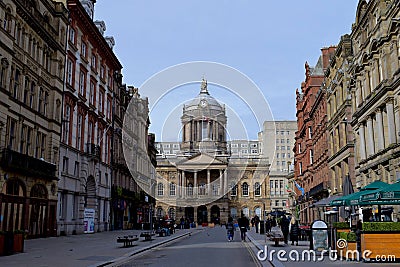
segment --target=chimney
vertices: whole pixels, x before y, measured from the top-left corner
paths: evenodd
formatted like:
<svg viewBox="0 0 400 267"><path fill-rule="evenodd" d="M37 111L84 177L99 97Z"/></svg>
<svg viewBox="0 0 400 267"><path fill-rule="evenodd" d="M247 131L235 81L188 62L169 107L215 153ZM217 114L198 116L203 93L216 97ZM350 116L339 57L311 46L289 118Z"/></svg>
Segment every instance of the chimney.
<svg viewBox="0 0 400 267"><path fill-rule="evenodd" d="M330 59L334 54L337 47L335 46L331 46L329 47L325 47L321 49L322 53L323 61L323 69L325 70L329 67L330 61Z"/></svg>
<svg viewBox="0 0 400 267"><path fill-rule="evenodd" d="M94 23L98 29L100 33L104 36L104 32L106 31L106 26L104 21L97 21L99 20L95 21Z"/></svg>

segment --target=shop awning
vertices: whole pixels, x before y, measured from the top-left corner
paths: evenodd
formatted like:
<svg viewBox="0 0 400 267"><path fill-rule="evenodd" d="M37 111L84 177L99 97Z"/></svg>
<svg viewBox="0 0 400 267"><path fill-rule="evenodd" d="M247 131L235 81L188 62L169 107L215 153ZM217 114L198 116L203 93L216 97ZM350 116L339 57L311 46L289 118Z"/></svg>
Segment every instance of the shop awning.
<svg viewBox="0 0 400 267"><path fill-rule="evenodd" d="M322 199L315 203L314 202L314 206L322 207L326 206L330 206L330 202L335 200L339 198L340 197L342 197L338 195L334 195L332 196L331 196L327 198Z"/></svg>
<svg viewBox="0 0 400 267"><path fill-rule="evenodd" d="M361 202L361 197L364 195L370 194L370 193L388 186L388 184L378 180L360 189L360 191L354 193L346 196L343 196L330 202L331 207L332 206L349 206L362 205Z"/></svg>
<svg viewBox="0 0 400 267"><path fill-rule="evenodd" d="M393 184L388 184L388 185L382 188L367 193L369 194L364 194L360 199L360 204L363 205L399 205L400 203L400 182L397 182Z"/></svg>

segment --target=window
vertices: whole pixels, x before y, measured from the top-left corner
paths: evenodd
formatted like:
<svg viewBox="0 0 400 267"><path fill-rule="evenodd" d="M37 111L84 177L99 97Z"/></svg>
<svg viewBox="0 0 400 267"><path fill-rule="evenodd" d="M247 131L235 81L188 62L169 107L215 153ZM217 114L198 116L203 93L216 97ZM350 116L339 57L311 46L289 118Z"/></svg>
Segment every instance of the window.
<svg viewBox="0 0 400 267"><path fill-rule="evenodd" d="M242 196L249 196L248 185L246 182L242 184Z"/></svg>
<svg viewBox="0 0 400 267"><path fill-rule="evenodd" d="M233 183L231 185L231 196L237 196L237 185Z"/></svg>
<svg viewBox="0 0 400 267"><path fill-rule="evenodd" d="M26 144L26 149L25 153L28 155L31 155L31 144L32 140L31 142L32 136L32 128L28 127L27 131Z"/></svg>
<svg viewBox="0 0 400 267"><path fill-rule="evenodd" d="M63 164L62 171L67 174L68 174L69 158L67 157L63 157Z"/></svg>
<svg viewBox="0 0 400 267"><path fill-rule="evenodd" d="M157 190L158 196L163 196L164 194L164 185L162 183L158 183Z"/></svg>
<svg viewBox="0 0 400 267"><path fill-rule="evenodd" d="M170 196L175 196L176 194L176 187L175 183L171 183L170 186L170 193L169 191Z"/></svg>
<svg viewBox="0 0 400 267"><path fill-rule="evenodd" d="M287 150L291 151L289 150L291 149L290 146L287 146Z"/></svg>
<svg viewBox="0 0 400 267"><path fill-rule="evenodd" d="M71 121L71 109L70 105L66 105L65 110L65 116L64 121L65 123L64 127L64 131L63 142L67 144L69 144L70 135Z"/></svg>
<svg viewBox="0 0 400 267"><path fill-rule="evenodd" d="M219 190L219 186L215 184L213 184L212 188L213 196L218 196Z"/></svg>
<svg viewBox="0 0 400 267"><path fill-rule="evenodd" d="M310 153L310 164L313 164L313 150L311 149L309 153Z"/></svg>
<svg viewBox="0 0 400 267"><path fill-rule="evenodd" d="M279 182L280 188L283 188L283 180L280 180Z"/></svg>
<svg viewBox="0 0 400 267"><path fill-rule="evenodd" d="M15 143L16 133L16 121L15 121L11 119L9 122L9 132L8 130L9 137L8 148L13 149L14 143Z"/></svg>
<svg viewBox="0 0 400 267"><path fill-rule="evenodd" d="M109 98L107 98L107 109L106 107L107 111L106 109L107 114L106 114L108 119L111 119L111 99Z"/></svg>
<svg viewBox="0 0 400 267"><path fill-rule="evenodd" d="M298 144L298 153L301 153L301 144Z"/></svg>
<svg viewBox="0 0 400 267"><path fill-rule="evenodd" d="M81 150L82 148L82 139L83 129L82 131L83 123L83 116L80 114L79 113L77 120L77 138L76 145L77 149Z"/></svg>
<svg viewBox="0 0 400 267"><path fill-rule="evenodd" d="M86 73L82 71L80 71L79 80L79 94L84 97L85 97L86 78Z"/></svg>
<svg viewBox="0 0 400 267"><path fill-rule="evenodd" d="M32 108L33 108L34 104L35 88L35 83L33 82L31 82L30 87L30 92L29 107Z"/></svg>
<svg viewBox="0 0 400 267"><path fill-rule="evenodd" d="M261 194L261 188L260 183L256 182L254 186L255 197L256 196L260 196Z"/></svg>
<svg viewBox="0 0 400 267"><path fill-rule="evenodd" d="M5 87L5 82L7 75L8 62L7 61L3 59L1 62L0 77L0 87Z"/></svg>
<svg viewBox="0 0 400 267"><path fill-rule="evenodd" d="M206 187L205 183L201 183L199 186L199 195L205 195L206 191Z"/></svg>
<svg viewBox="0 0 400 267"><path fill-rule="evenodd" d="M299 162L299 173L301 176L302 172L302 162Z"/></svg>
<svg viewBox="0 0 400 267"><path fill-rule="evenodd" d="M282 144L285 143L285 139L281 139L281 142Z"/></svg>
<svg viewBox="0 0 400 267"><path fill-rule="evenodd" d="M103 79L104 79L105 75L105 69L104 65L101 65L100 68L100 78Z"/></svg>
<svg viewBox="0 0 400 267"><path fill-rule="evenodd" d="M18 98L20 82L20 72L17 68L15 72L14 82L13 91L12 93L13 97L17 99Z"/></svg>
<svg viewBox="0 0 400 267"><path fill-rule="evenodd" d="M20 140L20 153L24 153L25 145L26 139L25 141L26 135L25 137L26 131L26 126L22 126Z"/></svg>
<svg viewBox="0 0 400 267"><path fill-rule="evenodd" d="M79 170L80 172L79 167L79 162L77 161L75 161L74 170L74 175L75 177L79 177Z"/></svg>
<svg viewBox="0 0 400 267"><path fill-rule="evenodd" d="M248 144L241 144L242 149L243 148L247 148L248 146Z"/></svg>
<svg viewBox="0 0 400 267"><path fill-rule="evenodd" d="M67 60L67 70L66 68L67 74L66 72L67 78L66 76L67 83L68 85L73 86L73 75L74 65L73 61L69 58Z"/></svg>
<svg viewBox="0 0 400 267"><path fill-rule="evenodd" d="M286 200L282 200L282 206L286 207L287 204Z"/></svg>
<svg viewBox="0 0 400 267"><path fill-rule="evenodd" d="M274 187L274 181L270 181L270 188L273 189Z"/></svg>
<svg viewBox="0 0 400 267"><path fill-rule="evenodd" d="M44 160L45 156L46 140L46 136L45 134L41 134L41 143L40 158L43 158Z"/></svg>
<svg viewBox="0 0 400 267"><path fill-rule="evenodd" d="M25 78L25 83L23 97L23 103L27 105L28 104L28 100L30 87L29 88L30 82L28 77Z"/></svg>
<svg viewBox="0 0 400 267"><path fill-rule="evenodd" d="M39 90L38 101L38 105L37 109L39 113L42 113L43 109L43 104L44 92L43 88L40 88Z"/></svg>
<svg viewBox="0 0 400 267"><path fill-rule="evenodd" d="M286 154L284 153L282 153L282 158L285 158L286 156Z"/></svg>
<svg viewBox="0 0 400 267"><path fill-rule="evenodd" d="M193 184L190 183L188 186L187 191L187 195L189 196L193 196Z"/></svg>
<svg viewBox="0 0 400 267"><path fill-rule="evenodd" d="M75 35L76 37L76 32L74 28L70 27L69 32L69 38L68 36L70 43L71 41L74 45L75 43L75 39L76 41Z"/></svg>
<svg viewBox="0 0 400 267"><path fill-rule="evenodd" d="M170 208L168 212L169 218L173 220L175 220L175 209L174 208Z"/></svg>
<svg viewBox="0 0 400 267"><path fill-rule="evenodd" d="M88 138L87 142L89 143L93 143L93 133L94 129L93 122L91 121L89 121L88 126Z"/></svg>
<svg viewBox="0 0 400 267"><path fill-rule="evenodd" d="M95 105L95 100L96 94L95 83L92 81L90 81L90 85L89 100L89 104L94 105Z"/></svg>
<svg viewBox="0 0 400 267"><path fill-rule="evenodd" d="M279 200L275 200L275 206L279 206Z"/></svg>
<svg viewBox="0 0 400 267"><path fill-rule="evenodd" d="M280 154L278 152L276 155L277 158L280 158Z"/></svg>
<svg viewBox="0 0 400 267"><path fill-rule="evenodd" d="M87 58L87 46L85 42L83 41L82 40L81 47L81 56L85 58Z"/></svg>
<svg viewBox="0 0 400 267"><path fill-rule="evenodd" d="M91 67L96 70L97 68L97 57L94 55L92 55L91 62Z"/></svg>
<svg viewBox="0 0 400 267"><path fill-rule="evenodd" d="M108 175L108 173L105 173L105 183L108 187L109 182Z"/></svg>
<svg viewBox="0 0 400 267"><path fill-rule="evenodd" d="M310 140L312 137L312 128L310 125L308 128L308 136Z"/></svg>
<svg viewBox="0 0 400 267"><path fill-rule="evenodd" d="M48 104L49 97L49 93L47 92L44 93L43 113L44 116L47 116Z"/></svg>
<svg viewBox="0 0 400 267"><path fill-rule="evenodd" d="M103 108L104 104L103 105L104 101L104 91L100 89L99 94L99 103L98 108L99 106L99 111L100 113L104 113L104 106Z"/></svg>
<svg viewBox="0 0 400 267"><path fill-rule="evenodd" d="M290 143L290 139L286 139L286 143L290 144L288 143Z"/></svg>

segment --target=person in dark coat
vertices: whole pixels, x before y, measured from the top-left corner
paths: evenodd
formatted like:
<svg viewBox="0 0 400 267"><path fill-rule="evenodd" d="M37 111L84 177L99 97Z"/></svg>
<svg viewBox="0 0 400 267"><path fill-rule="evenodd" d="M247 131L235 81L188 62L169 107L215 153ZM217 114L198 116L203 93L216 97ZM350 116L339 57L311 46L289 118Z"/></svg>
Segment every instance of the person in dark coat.
<svg viewBox="0 0 400 267"><path fill-rule="evenodd" d="M259 229L260 217L259 219L258 215L255 215L254 220L254 222L256 233L258 233Z"/></svg>
<svg viewBox="0 0 400 267"><path fill-rule="evenodd" d="M284 243L287 244L288 244L289 227L290 222L284 214L281 219L281 223L280 224L281 228L284 238Z"/></svg>
<svg viewBox="0 0 400 267"><path fill-rule="evenodd" d="M246 236L246 233L248 228L250 224L249 219L242 215L242 217L238 219L238 223L241 233L241 240L243 241L247 241L245 240Z"/></svg>
<svg viewBox="0 0 400 267"><path fill-rule="evenodd" d="M298 241L300 232L300 228L299 227L298 222L293 216L292 218L290 228L290 237L291 243L293 246L295 241L296 243L296 245L298 245Z"/></svg>

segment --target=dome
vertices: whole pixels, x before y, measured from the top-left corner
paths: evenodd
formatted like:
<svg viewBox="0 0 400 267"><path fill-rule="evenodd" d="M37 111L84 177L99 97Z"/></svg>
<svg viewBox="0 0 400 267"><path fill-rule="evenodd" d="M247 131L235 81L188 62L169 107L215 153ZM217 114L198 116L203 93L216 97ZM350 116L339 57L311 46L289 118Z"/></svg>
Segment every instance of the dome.
<svg viewBox="0 0 400 267"><path fill-rule="evenodd" d="M207 83L208 82L203 79L201 87L201 90L198 96L197 96L193 99L187 104L185 104L183 109L184 113L188 112L195 111L202 113L207 113L211 112L212 114L217 115L218 113L225 112L225 107L218 102L215 98L210 95L207 89Z"/></svg>

